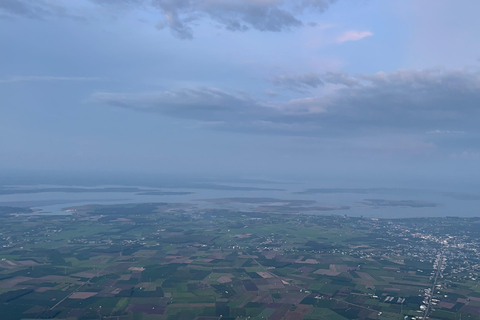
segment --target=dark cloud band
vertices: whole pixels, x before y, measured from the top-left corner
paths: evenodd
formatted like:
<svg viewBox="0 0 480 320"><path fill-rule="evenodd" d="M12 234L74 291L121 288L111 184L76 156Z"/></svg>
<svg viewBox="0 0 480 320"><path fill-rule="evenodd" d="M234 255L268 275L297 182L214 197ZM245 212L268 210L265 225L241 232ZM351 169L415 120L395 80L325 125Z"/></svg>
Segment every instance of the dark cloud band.
<svg viewBox="0 0 480 320"><path fill-rule="evenodd" d="M109 6L124 7L128 9L139 8L156 8L160 14L157 29L168 28L175 37L182 39L192 39L194 34L194 23L205 18L219 26L231 31L246 31L250 29L261 31L279 32L304 25L300 17L305 10L323 12L337 0L306 0L300 1L288 0L284 1L274 0L231 0L227 1L213 0L86 0L101 6ZM61 16L80 17L74 12L69 12L66 6L44 0L1 0L0 5L0 13L5 13L10 15L41 19L53 16Z"/></svg>
<svg viewBox="0 0 480 320"><path fill-rule="evenodd" d="M344 74L329 74L326 81L345 85L326 96L315 96L285 101L262 100L246 95L241 95L219 89L203 87L143 94L99 93L94 94L94 100L102 104L118 106L140 111L152 112L174 117L216 123L219 127L227 130L279 132L290 134L331 136L385 133L423 133L442 128L458 131L478 132L478 121L480 114L480 73L460 70L453 71L437 69L428 70L406 70L389 73L379 73L372 75L361 74L354 78ZM321 82L312 82L309 86L318 86ZM309 81L304 81L302 86L308 86Z"/></svg>

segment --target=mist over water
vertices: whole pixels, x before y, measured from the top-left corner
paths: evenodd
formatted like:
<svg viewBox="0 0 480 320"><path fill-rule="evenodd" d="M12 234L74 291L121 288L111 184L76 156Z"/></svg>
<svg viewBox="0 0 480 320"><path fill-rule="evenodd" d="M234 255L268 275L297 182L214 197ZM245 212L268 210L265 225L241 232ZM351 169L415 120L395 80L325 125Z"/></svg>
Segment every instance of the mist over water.
<svg viewBox="0 0 480 320"><path fill-rule="evenodd" d="M117 204L153 202L186 203L199 210L212 208L239 211L258 211L278 213L287 206L295 214L312 214L357 216L383 218L400 218L454 216L471 217L480 215L480 195L475 193L475 189L461 182L445 184L423 181L415 184L391 179L343 179L304 177L290 178L277 176L273 179L248 177L221 177L157 175L124 174L84 175L38 174L34 175L10 175L3 179L4 183L0 188L0 206L32 207L39 214L69 214L62 209L69 207L90 204ZM294 205L292 210L286 200L312 201L308 204Z"/></svg>

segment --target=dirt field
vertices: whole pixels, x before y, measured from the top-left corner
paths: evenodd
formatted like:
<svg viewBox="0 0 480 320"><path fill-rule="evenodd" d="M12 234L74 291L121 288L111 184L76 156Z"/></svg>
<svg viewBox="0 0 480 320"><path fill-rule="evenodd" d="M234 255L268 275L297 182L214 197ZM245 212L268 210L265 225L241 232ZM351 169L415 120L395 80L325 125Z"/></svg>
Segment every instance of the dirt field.
<svg viewBox="0 0 480 320"><path fill-rule="evenodd" d="M69 295L69 299L86 299L96 295L98 293L94 292L74 292L70 297Z"/></svg>

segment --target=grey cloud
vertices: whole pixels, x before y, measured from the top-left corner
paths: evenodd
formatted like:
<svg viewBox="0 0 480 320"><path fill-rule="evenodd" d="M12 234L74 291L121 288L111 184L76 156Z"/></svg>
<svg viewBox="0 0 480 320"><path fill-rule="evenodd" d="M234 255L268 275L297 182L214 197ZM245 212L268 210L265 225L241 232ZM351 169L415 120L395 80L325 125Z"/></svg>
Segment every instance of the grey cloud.
<svg viewBox="0 0 480 320"><path fill-rule="evenodd" d="M49 0L0 0L0 17L6 18L19 17L23 17L31 19L45 19L53 17L64 17L79 21L84 21L85 18L78 15L73 12L71 12L67 6L63 5L61 1Z"/></svg>
<svg viewBox="0 0 480 320"><path fill-rule="evenodd" d="M333 72L327 72L322 75L322 79L326 82L334 84L341 84L350 87L356 86L360 84L358 80L352 77L345 73Z"/></svg>
<svg viewBox="0 0 480 320"><path fill-rule="evenodd" d="M292 121L285 121L284 117L288 112L289 107L300 105L302 103L289 102L288 106L278 106L268 101L254 99L245 94L237 94L210 87L201 87L197 88L189 88L160 92L137 94L127 94L103 92L95 93L91 100L101 104L131 109L136 111L157 113L169 117L199 121L197 126L211 129L244 132L263 132L292 133L312 131L316 129L304 123L300 124ZM302 112L297 107L294 113ZM284 113L279 109L284 108Z"/></svg>
<svg viewBox="0 0 480 320"><path fill-rule="evenodd" d="M37 1L21 0L2 0L0 3L0 10L8 14L28 17L29 18L40 18L44 16L52 15L54 8L50 5L41 0Z"/></svg>
<svg viewBox="0 0 480 320"><path fill-rule="evenodd" d="M436 129L438 130L432 130L427 132L427 134L444 135L451 135L466 134L466 132L464 131L446 130L440 130Z"/></svg>
<svg viewBox="0 0 480 320"><path fill-rule="evenodd" d="M145 0L91 0L92 2L103 5L119 5L136 6L145 3Z"/></svg>
<svg viewBox="0 0 480 320"><path fill-rule="evenodd" d="M452 159L471 160L480 160L480 150L472 150L468 149L470 150L464 150L460 152L456 152L451 154L450 156Z"/></svg>
<svg viewBox="0 0 480 320"><path fill-rule="evenodd" d="M331 4L333 4L338 1L336 0L302 0L301 3L301 8L313 8L321 12L323 12L327 10Z"/></svg>
<svg viewBox="0 0 480 320"><path fill-rule="evenodd" d="M304 93L309 89L316 88L324 86L324 82L320 79L320 75L315 73L310 73L306 74L290 76L275 76L269 81L274 85L283 89Z"/></svg>
<svg viewBox="0 0 480 320"><path fill-rule="evenodd" d="M201 87L192 89L186 88L175 90L162 92L143 94L122 94L101 92L94 95L94 100L101 103L143 111L160 113L169 116L180 118L193 119L203 121L225 123L230 123L244 119L253 119L255 113L265 113L264 107L252 99L248 97L231 93L214 88Z"/></svg>
<svg viewBox="0 0 480 320"><path fill-rule="evenodd" d="M232 0L228 1L214 0L88 0L100 6L111 6L129 8L154 8L159 11L162 17L156 26L159 30L167 26L174 36L181 39L192 39L196 21L207 18L225 29L232 31L245 31L251 29L262 31L279 32L304 25L300 18L304 11L315 11L324 12L335 0L307 0L299 2L292 0ZM61 6L60 2L45 0L1 0L0 5L0 13L6 13L10 15L22 16L30 18L45 18L51 16L75 16L68 14L67 5Z"/></svg>
<svg viewBox="0 0 480 320"><path fill-rule="evenodd" d="M245 31L251 28L261 31L271 31L278 32L293 27L302 25L302 22L295 17L293 13L281 7L278 1L239 0L234 1L198 0L153 0L152 4L161 11L164 16L164 24L168 26L174 36L183 39L191 39L193 36L193 31L190 26L192 22L206 16L227 29L231 31Z"/></svg>
<svg viewBox="0 0 480 320"><path fill-rule="evenodd" d="M448 128L453 131L479 132L478 123L480 119L480 74L466 71L422 70L406 70L389 73L381 73L373 75L358 75L362 80L361 85L341 88L327 95L318 97L310 97L282 102L256 99L245 94L236 94L213 88L179 89L181 90L144 94L96 93L94 100L103 104L120 106L132 109L158 113L174 117L203 121L211 121L221 123L218 128L228 130L236 130L248 132L257 131L301 135L329 136L348 135L395 134L414 134L423 135L433 128Z"/></svg>
<svg viewBox="0 0 480 320"><path fill-rule="evenodd" d="M349 90L345 89L341 91L342 95L337 101L348 105L346 109L358 111L351 114L365 119L369 116L382 114L384 119L388 116L393 120L406 123L410 126L416 124L423 125L429 123L433 126L435 124L445 127L449 124L460 124L462 119L470 123L472 119L463 119L466 115L479 116L480 86L480 73L464 71L449 71L438 69L430 69L428 70L412 71L404 70L388 73L379 73L372 75L360 75L366 82L363 87L356 87ZM367 107L363 112L358 108L354 107L354 102ZM452 130L464 130L464 128L457 128L453 127Z"/></svg>
<svg viewBox="0 0 480 320"><path fill-rule="evenodd" d="M177 14L173 13L165 13L165 24L169 27L172 34L174 36L180 39L193 39L193 32L192 28L188 26L185 22L181 20ZM193 17L190 17L189 20L193 20Z"/></svg>
<svg viewBox="0 0 480 320"><path fill-rule="evenodd" d="M36 81L34 82L45 81L99 81L103 79L91 77L72 77L50 76L11 76L13 77L3 78L5 79L0 79L0 83L4 83L27 82L31 82Z"/></svg>
<svg viewBox="0 0 480 320"><path fill-rule="evenodd" d="M265 90L264 92L267 96L271 97L275 97L279 96L279 93L275 91L271 90Z"/></svg>
<svg viewBox="0 0 480 320"><path fill-rule="evenodd" d="M193 0L153 0L151 3L154 7L160 10L164 16L164 21L160 22L157 26L168 26L172 34L176 37L182 39L193 39L193 31L189 24L198 18L198 14L193 7L194 3Z"/></svg>
<svg viewBox="0 0 480 320"><path fill-rule="evenodd" d="M284 76L286 75L275 76L268 80L274 85L280 88L301 93L307 93L309 89L313 89L323 87L327 83L345 85L343 86L351 87L360 85L359 80L351 77L346 73L332 72L327 72L322 74L318 73L312 73L292 75Z"/></svg>
<svg viewBox="0 0 480 320"><path fill-rule="evenodd" d="M268 7L253 5L245 7L241 6L237 8L222 8L217 16L214 11L210 11L209 14L213 19L225 25L228 30L235 31L241 31L248 30L249 26L250 26L259 31L269 31L278 32L291 27L301 26L302 22L296 18L289 12L276 7ZM230 18L224 18L223 12L228 13L230 10L232 13Z"/></svg>
<svg viewBox="0 0 480 320"><path fill-rule="evenodd" d="M363 80L360 86L340 89L333 96L322 99L317 103L323 103L328 111L329 119L333 123L341 123L342 127L359 132L406 132L422 134L434 128L448 128L454 131L467 131L478 132L478 122L480 118L480 74L466 71L447 71L446 70L407 70L388 73L380 73L373 75L359 75Z"/></svg>

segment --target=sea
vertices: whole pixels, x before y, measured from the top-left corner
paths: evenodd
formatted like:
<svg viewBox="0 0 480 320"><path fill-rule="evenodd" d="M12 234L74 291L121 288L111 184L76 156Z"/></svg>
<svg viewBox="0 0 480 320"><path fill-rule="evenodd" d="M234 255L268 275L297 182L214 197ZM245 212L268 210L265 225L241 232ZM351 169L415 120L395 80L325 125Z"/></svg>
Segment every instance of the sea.
<svg viewBox="0 0 480 320"><path fill-rule="evenodd" d="M276 213L278 206L294 206L296 214L346 215L346 216L390 219L424 217L443 217L447 216L480 217L480 195L473 192L459 192L447 190L381 187L332 187L315 183L282 182L268 181L250 181L231 183L222 182L216 183L188 183L181 185L158 187L135 185L99 185L85 187L80 185L47 185L43 184L15 185L0 185L0 206L28 207L33 209L35 215L70 215L66 208L90 204L108 205L117 204L162 202L160 203L186 203L199 210L212 208L245 211L252 211L261 206L263 212ZM287 200L296 200L296 204L291 204ZM160 194L148 194L151 192L163 192ZM310 201L304 204L297 200ZM322 208L316 210L309 207ZM268 207L272 206L271 212Z"/></svg>

